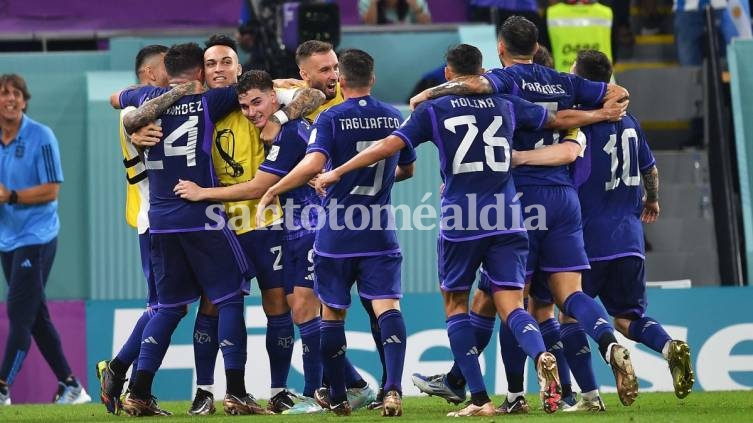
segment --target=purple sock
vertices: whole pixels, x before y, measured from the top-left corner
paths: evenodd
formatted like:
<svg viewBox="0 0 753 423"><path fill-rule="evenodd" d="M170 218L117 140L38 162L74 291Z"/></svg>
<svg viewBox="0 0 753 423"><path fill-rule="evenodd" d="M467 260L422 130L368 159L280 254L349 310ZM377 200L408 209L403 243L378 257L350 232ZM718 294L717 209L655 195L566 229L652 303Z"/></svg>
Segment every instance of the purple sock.
<svg viewBox="0 0 753 423"><path fill-rule="evenodd" d="M551 318L539 324L543 340L547 351L551 352L555 357L557 361L558 369L561 385L571 385L570 369L566 357L561 339L560 326L557 320L553 318Z"/></svg>
<svg viewBox="0 0 753 423"><path fill-rule="evenodd" d="M406 346L406 332L405 323L402 315L399 310L392 309L381 314L378 319L380 330L382 336L381 343L384 349L384 360L387 371L386 374L386 380L383 385L384 391L395 390L402 392L401 380L404 366Z"/></svg>
<svg viewBox="0 0 753 423"><path fill-rule="evenodd" d="M657 352L661 354L663 349L667 342L671 341L671 338L660 323L651 317L645 317L635 320L630 323L628 332L632 340L642 343Z"/></svg>
<svg viewBox="0 0 753 423"><path fill-rule="evenodd" d="M579 291L572 294L564 301L563 310L566 314L575 318L590 337L598 342L603 335L610 334L613 338L614 329L604 308L592 298L583 292Z"/></svg>
<svg viewBox="0 0 753 423"><path fill-rule="evenodd" d="M450 316L446 321L448 335L455 362L460 368L466 380L469 391L473 394L486 391L478 360L479 351L476 345L475 335L471 324L469 315L465 313Z"/></svg>
<svg viewBox="0 0 753 423"><path fill-rule="evenodd" d="M154 374L160 366L169 346L172 334L185 313L184 308L161 307L146 325L142 334L142 341L140 347L138 369L140 371L144 371L150 374Z"/></svg>
<svg viewBox="0 0 753 423"><path fill-rule="evenodd" d="M561 337L567 361L576 380L582 392L588 392L597 389L595 378L592 366L591 352L588 340L585 332L579 323L568 323L561 326Z"/></svg>
<svg viewBox="0 0 753 423"><path fill-rule="evenodd" d="M520 347L527 355L535 360L542 353L546 351L539 327L530 314L520 307L509 314L507 320L507 324L513 333Z"/></svg>
<svg viewBox="0 0 753 423"><path fill-rule="evenodd" d="M330 388L330 399L333 404L341 402L346 398L346 357L347 346L345 332L344 321L328 320L321 320L321 351L324 374L326 375Z"/></svg>
<svg viewBox="0 0 753 423"><path fill-rule="evenodd" d="M225 370L241 370L245 369L247 357L247 335L243 312L243 298L237 297L217 305L219 310L218 333L219 345L223 355L224 364Z"/></svg>
<svg viewBox="0 0 753 423"><path fill-rule="evenodd" d="M304 377L305 383L303 393L304 396L313 397L315 390L319 388L322 384L322 372L323 374L321 355L321 329L320 331L321 320L320 316L299 325L300 336L302 341Z"/></svg>
<svg viewBox="0 0 753 423"><path fill-rule="evenodd" d="M524 379L525 365L527 358L526 353L522 350L517 341L512 330L504 322L500 322L499 335L500 349L506 374L509 392L524 392Z"/></svg>
<svg viewBox="0 0 753 423"><path fill-rule="evenodd" d="M490 317L482 316L472 311L469 313L471 325L473 326L476 341L476 345L480 353L485 349L489 342L494 329L495 317ZM453 380L459 380L463 379L462 372L455 362L449 373L451 378L456 378Z"/></svg>
<svg viewBox="0 0 753 423"><path fill-rule="evenodd" d="M365 310L369 316L371 333L380 358L380 362L382 367L381 386L385 386L387 378L387 369L385 359L384 345L382 343L382 338L381 329L377 318L376 317L371 300L361 297L360 298L361 302Z"/></svg>
<svg viewBox="0 0 753 423"><path fill-rule="evenodd" d="M294 329L290 311L287 312L279 315L267 315L267 321L266 347L269 357L272 388L285 388L291 363L294 340Z"/></svg>
<svg viewBox="0 0 753 423"><path fill-rule="evenodd" d="M217 355L219 350L218 331L218 327L219 317L206 315L199 312L196 316L195 321L193 337L193 347L197 381L197 385L213 385L214 381L214 372Z"/></svg>
<svg viewBox="0 0 753 423"><path fill-rule="evenodd" d="M127 366L129 366L138 359L144 329L151 318L152 314L145 310L135 325L129 337L116 356L116 358Z"/></svg>

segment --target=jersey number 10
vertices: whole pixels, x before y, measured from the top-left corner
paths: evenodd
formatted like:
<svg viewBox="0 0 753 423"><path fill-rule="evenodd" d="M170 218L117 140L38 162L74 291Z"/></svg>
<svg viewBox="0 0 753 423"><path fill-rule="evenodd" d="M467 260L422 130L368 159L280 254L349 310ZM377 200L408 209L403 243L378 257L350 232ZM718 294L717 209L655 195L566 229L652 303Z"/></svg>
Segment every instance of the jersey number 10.
<svg viewBox="0 0 753 423"><path fill-rule="evenodd" d="M636 170L636 175L630 175L631 167L631 150L637 154L637 145L638 137L634 128L627 128L622 132L620 137L622 154L622 159L621 174L618 176L619 168L619 161L617 143L617 134L611 134L608 143L604 146L603 151L611 156L611 179L605 183L605 191L615 190L619 185L621 180L627 186L637 186L640 182L640 178Z"/></svg>

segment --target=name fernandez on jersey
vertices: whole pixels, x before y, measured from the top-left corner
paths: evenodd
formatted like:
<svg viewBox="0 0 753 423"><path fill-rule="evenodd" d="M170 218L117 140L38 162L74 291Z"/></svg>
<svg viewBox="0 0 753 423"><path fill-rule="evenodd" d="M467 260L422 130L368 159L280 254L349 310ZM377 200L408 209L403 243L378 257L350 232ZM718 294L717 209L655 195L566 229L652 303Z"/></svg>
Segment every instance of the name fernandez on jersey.
<svg viewBox="0 0 753 423"><path fill-rule="evenodd" d="M174 105L167 109L163 114L166 115L176 116L179 115L186 115L198 113L204 111L202 101L192 101L187 103Z"/></svg>

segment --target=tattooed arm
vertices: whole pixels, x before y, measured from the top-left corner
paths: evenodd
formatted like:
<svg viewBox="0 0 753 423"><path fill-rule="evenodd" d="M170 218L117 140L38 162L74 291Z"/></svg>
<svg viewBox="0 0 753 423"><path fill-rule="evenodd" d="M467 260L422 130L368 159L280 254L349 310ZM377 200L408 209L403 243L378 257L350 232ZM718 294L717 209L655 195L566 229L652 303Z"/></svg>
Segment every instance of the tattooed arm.
<svg viewBox="0 0 753 423"><path fill-rule="evenodd" d="M478 75L456 77L452 80L434 87L425 90L410 99L410 107L413 111L421 102L447 95L463 95L486 94L491 94L494 92L491 84L485 77Z"/></svg>
<svg viewBox="0 0 753 423"><path fill-rule="evenodd" d="M317 109L326 99L324 93L317 89L311 88L302 88L297 90L291 102L280 110L286 117L285 121L299 118L308 115ZM260 134L261 141L267 144L271 144L279 132L283 123L275 113L270 118Z"/></svg>
<svg viewBox="0 0 753 423"><path fill-rule="evenodd" d="M658 190L659 192L659 179L657 167L655 165L642 173L644 189L646 193L645 197L643 210L641 214L641 220L645 223L652 223L656 221L660 212Z"/></svg>
<svg viewBox="0 0 753 423"><path fill-rule="evenodd" d="M311 88L302 88L297 90L291 103L283 107L282 110L288 118L289 120L296 119L311 113L324 103L326 99L324 93L317 89ZM277 121L277 117L273 117L273 121Z"/></svg>
<svg viewBox="0 0 753 423"><path fill-rule="evenodd" d="M132 133L144 126L155 120L174 103L182 97L186 95L201 92L203 88L198 81L189 81L176 86L169 91L156 98L150 100L144 103L137 109L126 114L123 118L123 125L127 133Z"/></svg>

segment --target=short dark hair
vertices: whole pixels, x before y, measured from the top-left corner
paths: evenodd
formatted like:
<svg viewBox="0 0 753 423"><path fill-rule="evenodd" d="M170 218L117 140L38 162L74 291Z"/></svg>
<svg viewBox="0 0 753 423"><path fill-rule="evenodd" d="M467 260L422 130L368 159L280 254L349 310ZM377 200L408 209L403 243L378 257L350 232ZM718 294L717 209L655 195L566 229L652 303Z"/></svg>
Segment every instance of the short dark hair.
<svg viewBox="0 0 753 423"><path fill-rule="evenodd" d="M139 74L141 69L146 61L157 55L163 54L168 51L168 47L161 45L155 44L146 46L139 50L136 56L135 61L135 73L137 78L139 78Z"/></svg>
<svg viewBox="0 0 753 423"><path fill-rule="evenodd" d="M507 51L512 56L533 56L538 40L538 29L534 23L524 17L517 15L512 15L502 25L498 35L498 40L503 41Z"/></svg>
<svg viewBox="0 0 753 423"><path fill-rule="evenodd" d="M595 50L582 50L577 53L575 68L575 74L592 81L601 82L610 82L613 69L609 58L602 52Z"/></svg>
<svg viewBox="0 0 753 423"><path fill-rule="evenodd" d="M263 70L249 70L241 75L236 86L236 90L239 95L244 93L252 89L258 89L265 92L268 91L273 90L273 81L269 73Z"/></svg>
<svg viewBox="0 0 753 423"><path fill-rule="evenodd" d="M322 53L326 53L334 49L333 45L329 43L321 41L315 40L308 40L299 45L296 50L295 58L298 65L300 65L301 61L310 57L314 54Z"/></svg>
<svg viewBox="0 0 753 423"><path fill-rule="evenodd" d="M535 63L545 67L554 68L554 63L552 55L546 47L540 44L539 47L533 57L533 63Z"/></svg>
<svg viewBox="0 0 753 423"><path fill-rule="evenodd" d="M193 70L197 69L203 69L203 49L196 43L185 43L183 44L175 44L168 49L164 58L165 67L168 75L171 77L176 77Z"/></svg>
<svg viewBox="0 0 753 423"><path fill-rule="evenodd" d="M483 59L481 51L477 47L467 44L459 44L447 50L446 57L446 63L454 72L460 75L479 75L482 71L482 63Z"/></svg>
<svg viewBox="0 0 753 423"><path fill-rule="evenodd" d="M232 38L224 34L214 34L205 41L205 51L214 46L220 45L225 46L230 48L237 53L237 45L236 41Z"/></svg>
<svg viewBox="0 0 753 423"><path fill-rule="evenodd" d="M356 49L346 49L340 53L339 59L339 63L341 75L346 81L347 85L354 88L365 88L371 85L374 73L374 60L369 54L362 50Z"/></svg>
<svg viewBox="0 0 753 423"><path fill-rule="evenodd" d="M24 99L27 103L31 97L27 84L23 77L17 74L2 74L0 77L0 89L4 89L5 85L10 85L21 91ZM28 106L23 109L25 113Z"/></svg>

